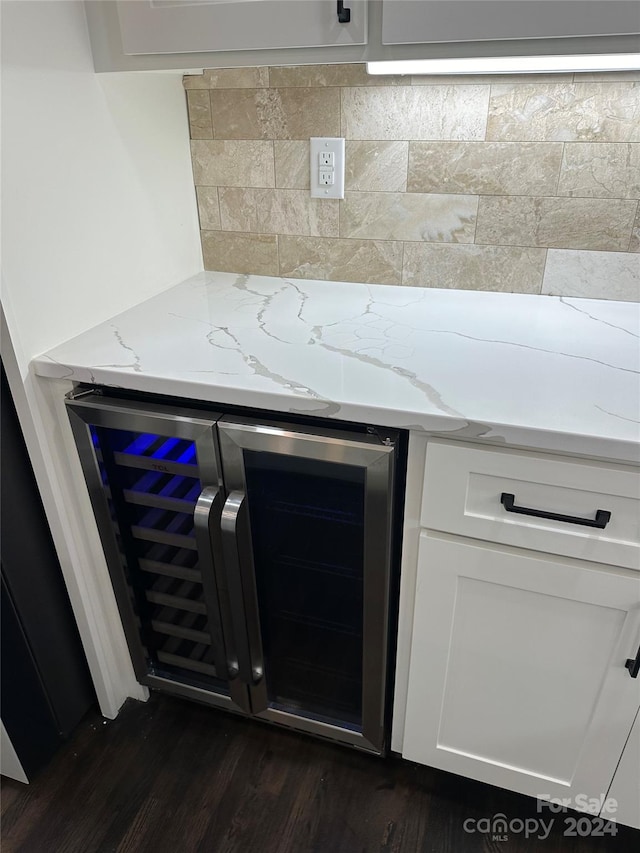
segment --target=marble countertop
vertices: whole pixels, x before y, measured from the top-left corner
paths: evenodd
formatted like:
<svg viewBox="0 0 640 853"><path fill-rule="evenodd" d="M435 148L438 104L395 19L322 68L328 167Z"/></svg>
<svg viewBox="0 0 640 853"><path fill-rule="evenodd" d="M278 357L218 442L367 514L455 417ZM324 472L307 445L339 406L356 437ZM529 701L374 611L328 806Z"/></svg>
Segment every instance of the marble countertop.
<svg viewBox="0 0 640 853"><path fill-rule="evenodd" d="M460 437L628 461L638 461L640 442L640 304L531 295L383 286L203 272L34 359L32 366L38 376L61 378L229 404L426 431Z"/></svg>

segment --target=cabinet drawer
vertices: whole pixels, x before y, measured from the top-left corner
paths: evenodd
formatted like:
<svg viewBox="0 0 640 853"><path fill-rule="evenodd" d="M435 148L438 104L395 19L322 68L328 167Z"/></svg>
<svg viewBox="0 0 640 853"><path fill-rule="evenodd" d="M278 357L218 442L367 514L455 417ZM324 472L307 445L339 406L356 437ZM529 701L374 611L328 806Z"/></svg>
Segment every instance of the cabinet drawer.
<svg viewBox="0 0 640 853"><path fill-rule="evenodd" d="M640 471L619 466L567 460L521 451L487 449L435 440L428 444L421 518L422 527L510 545L640 570ZM579 522L595 520L599 510L610 514L602 529ZM522 513L522 509L569 517L563 520ZM513 508L509 512L501 500L502 495L512 496ZM503 498L508 506L510 498Z"/></svg>

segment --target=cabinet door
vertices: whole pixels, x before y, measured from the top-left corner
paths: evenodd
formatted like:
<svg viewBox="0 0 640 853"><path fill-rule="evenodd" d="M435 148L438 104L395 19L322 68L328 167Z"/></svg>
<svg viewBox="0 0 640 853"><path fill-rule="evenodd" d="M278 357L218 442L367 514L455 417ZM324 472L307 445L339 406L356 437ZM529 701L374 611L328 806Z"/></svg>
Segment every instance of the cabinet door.
<svg viewBox="0 0 640 853"><path fill-rule="evenodd" d="M186 2L171 0L126 0L117 3L124 54L144 54L183 53L204 51L360 45L367 43L366 0L345 0L344 6L350 10L349 22L339 21L336 0L306 0L300 2L289 0L193 0Z"/></svg>
<svg viewBox="0 0 640 853"><path fill-rule="evenodd" d="M618 574L576 561L564 561L423 532L421 537L403 757L532 796L572 797L578 794L598 797L607 791L640 700L640 681L631 678L624 661L636 652L640 635L640 576Z"/></svg>
<svg viewBox="0 0 640 853"><path fill-rule="evenodd" d="M608 820L613 820L622 824L640 829L640 710L637 715L629 737L627 741L608 793L608 799L615 802L610 810L603 810L602 817Z"/></svg>
<svg viewBox="0 0 640 853"><path fill-rule="evenodd" d="M219 537L219 523L224 497L214 434L217 415L190 409L105 397L93 392L66 403L136 674L142 684L187 696L216 706L249 712L248 690L236 677L237 666L228 651L228 608Z"/></svg>
<svg viewBox="0 0 640 853"><path fill-rule="evenodd" d="M513 0L509 2L502 0L383 0L383 44L398 44L532 39L585 36L635 34L640 31L639 3L626 0L609 0L605 3L575 0Z"/></svg>
<svg viewBox="0 0 640 853"><path fill-rule="evenodd" d="M393 479L395 448L373 435L261 423L228 416L218 423L224 477L229 493L222 515L223 547L229 582L241 679L250 684L252 711L262 718L378 752L383 749L390 583Z"/></svg>

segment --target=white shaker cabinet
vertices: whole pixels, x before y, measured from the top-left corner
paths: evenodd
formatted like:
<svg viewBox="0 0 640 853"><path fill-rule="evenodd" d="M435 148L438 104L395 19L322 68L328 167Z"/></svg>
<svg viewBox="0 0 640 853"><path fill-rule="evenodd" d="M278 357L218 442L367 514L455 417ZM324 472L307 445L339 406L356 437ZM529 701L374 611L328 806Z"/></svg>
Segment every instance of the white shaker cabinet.
<svg viewBox="0 0 640 853"><path fill-rule="evenodd" d="M85 4L96 71L168 70L265 65L288 65L445 57L501 56L515 54L637 53L640 24L640 0L411 0L313 0L86 0Z"/></svg>
<svg viewBox="0 0 640 853"><path fill-rule="evenodd" d="M415 597L402 751L403 757L524 794L565 800L578 810L607 795L640 704L640 681L633 664L640 651L640 475L636 467L510 448L490 447L433 438L427 441L421 509ZM640 768L621 769L620 789L628 798L637 787Z"/></svg>
<svg viewBox="0 0 640 853"><path fill-rule="evenodd" d="M367 0L344 0L342 15L338 11L338 3L333 0L305 0L299 3L288 0L193 0L189 3L172 0L119 0L117 7L124 54L165 54L286 48L303 48L342 45L364 45L367 40Z"/></svg>
<svg viewBox="0 0 640 853"><path fill-rule="evenodd" d="M632 679L624 661L636 655L640 638L640 575L603 569L597 565L423 531L420 537L416 596L403 751L406 758L525 794L556 797L599 796L607 792L640 702L640 679Z"/></svg>
<svg viewBox="0 0 640 853"><path fill-rule="evenodd" d="M546 0L422 0L383 0L382 44L389 45L490 41L494 42L507 41L501 52L508 53L508 41L535 39L553 39L592 36L622 36L640 33L640 5L634 0L557 0L553 3Z"/></svg>

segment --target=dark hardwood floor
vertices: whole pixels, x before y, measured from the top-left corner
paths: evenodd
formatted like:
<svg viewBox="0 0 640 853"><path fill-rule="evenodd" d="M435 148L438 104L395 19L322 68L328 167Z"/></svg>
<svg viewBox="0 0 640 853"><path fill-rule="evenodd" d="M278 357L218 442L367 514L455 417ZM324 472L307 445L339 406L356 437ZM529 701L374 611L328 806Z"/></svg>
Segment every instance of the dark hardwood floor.
<svg viewBox="0 0 640 853"><path fill-rule="evenodd" d="M615 837L565 837L567 814L537 814L534 800L396 759L381 759L176 699L155 695L146 705L129 701L115 721L105 721L94 712L81 725L74 737L29 786L2 779L2 853L190 853L419 853L465 853L469 851L544 851L548 853L640 850L640 833L620 826ZM483 832L465 832L479 820L501 813L515 825L502 842ZM540 827L527 839L518 821L542 819L555 821L547 839L538 838Z"/></svg>

